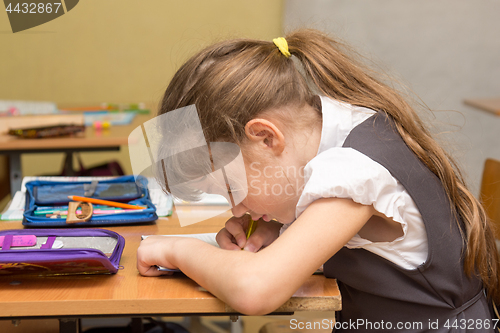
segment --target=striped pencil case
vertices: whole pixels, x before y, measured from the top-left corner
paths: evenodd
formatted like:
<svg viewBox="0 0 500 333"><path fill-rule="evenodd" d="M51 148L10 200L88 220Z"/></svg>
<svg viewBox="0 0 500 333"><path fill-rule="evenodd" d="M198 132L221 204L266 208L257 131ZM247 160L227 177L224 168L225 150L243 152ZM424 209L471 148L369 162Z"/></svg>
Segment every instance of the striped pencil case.
<svg viewBox="0 0 500 333"><path fill-rule="evenodd" d="M22 274L50 276L51 275L96 274L113 274L117 273L125 242L122 236L112 231L101 229L92 229L71 228L67 229L16 229L0 231L0 276L7 275Z"/></svg>
<svg viewBox="0 0 500 333"><path fill-rule="evenodd" d="M29 227L69 227L92 226L119 225L150 223L158 218L154 204L151 202L146 179L138 180L144 182L143 186L138 186L134 176L124 176L106 180L94 181L45 181L39 180L26 183L26 202L22 225ZM76 196L121 204L144 207L140 209L132 209L108 206L104 204L93 204L91 212L85 218L69 220L67 216L72 213L78 216L86 214L81 211L87 208L82 205L72 211L70 196Z"/></svg>

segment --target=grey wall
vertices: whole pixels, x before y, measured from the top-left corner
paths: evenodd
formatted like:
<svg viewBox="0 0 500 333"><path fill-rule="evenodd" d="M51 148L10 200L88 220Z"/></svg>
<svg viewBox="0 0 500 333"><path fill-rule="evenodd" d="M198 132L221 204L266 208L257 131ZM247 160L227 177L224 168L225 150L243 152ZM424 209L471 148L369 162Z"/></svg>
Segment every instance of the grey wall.
<svg viewBox="0 0 500 333"><path fill-rule="evenodd" d="M500 159L500 117L462 104L465 98L483 98L500 97L500 0L494 0L350 0L287 0L285 4L284 27L286 31L305 27L318 28L344 40L402 82L433 111L433 115L420 113L428 122L437 138L458 161L474 194L478 195L484 160L489 157Z"/></svg>

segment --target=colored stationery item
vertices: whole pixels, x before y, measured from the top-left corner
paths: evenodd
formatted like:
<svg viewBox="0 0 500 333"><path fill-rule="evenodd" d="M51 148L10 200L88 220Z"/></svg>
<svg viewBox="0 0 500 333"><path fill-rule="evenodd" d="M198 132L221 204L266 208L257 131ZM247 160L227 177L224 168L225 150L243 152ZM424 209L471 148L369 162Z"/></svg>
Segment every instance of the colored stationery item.
<svg viewBox="0 0 500 333"><path fill-rule="evenodd" d="M14 136L21 138L30 139L51 138L58 137L75 136L85 131L85 125L63 124L60 125L48 126L40 126L24 128L17 128L9 129L8 134Z"/></svg>
<svg viewBox="0 0 500 333"><path fill-rule="evenodd" d="M24 211L26 206L26 188L25 184L34 181L80 182L105 181L116 177L70 177L54 176L52 177L38 176L36 177L24 177L21 190L16 193L10 204L0 215L0 220L22 220ZM149 178L147 187L151 202L156 209L156 214L161 217L164 216L169 216L172 214L173 202L172 197L164 192L160 189L155 187L156 182L153 178ZM67 210L67 206L63 202L69 199L65 196L60 200L54 200L54 203L49 203L45 204L39 203L34 208L33 216L40 216L35 214L36 211L41 210L55 209L62 210ZM72 189L65 194L80 195ZM110 206L94 205L95 210L96 209ZM117 201L117 198L101 198L106 200ZM135 199L133 198L126 198L127 202ZM53 191L48 192L52 193Z"/></svg>
<svg viewBox="0 0 500 333"><path fill-rule="evenodd" d="M102 113L91 112L84 114L84 124L87 126L94 126L95 129L103 129L104 126L98 128L98 124L102 125L106 123L109 125L117 126L118 125L126 125L132 123L136 115L136 112L130 112L108 113L110 112Z"/></svg>
<svg viewBox="0 0 500 333"><path fill-rule="evenodd" d="M61 206L37 206L36 211L44 212L47 211L53 211L58 210L56 211L66 210L68 209L68 205L63 205ZM105 205L94 205L94 209L119 209L119 208L107 206Z"/></svg>
<svg viewBox="0 0 500 333"><path fill-rule="evenodd" d="M246 239L249 239L251 235L252 235L256 228L257 224L258 223L251 218L250 217L250 222L248 228L246 232ZM241 250L244 250L244 248L241 248Z"/></svg>
<svg viewBox="0 0 500 333"><path fill-rule="evenodd" d="M99 215L114 214L118 215L119 214L126 214L132 212L141 212L145 210L128 209L126 210L120 210L98 211L94 210L92 215ZM49 213L44 215L45 217L54 218L66 218L68 213L67 211L61 211L63 212L59 212ZM83 213L81 210L78 210L74 213L78 215Z"/></svg>
<svg viewBox="0 0 500 333"><path fill-rule="evenodd" d="M14 235L9 239L10 245L9 243L9 247L25 247L34 246L36 243L36 236L34 235ZM0 236L0 247L3 247L4 243L5 236Z"/></svg>
<svg viewBox="0 0 500 333"><path fill-rule="evenodd" d="M57 114L58 112L57 104L53 102L39 101L8 100L0 100L0 110L4 111L5 110L10 111L9 113L14 116L17 115L25 116L30 115L42 115Z"/></svg>
<svg viewBox="0 0 500 333"><path fill-rule="evenodd" d="M142 113L149 113L149 111L144 103L119 103L121 104L113 103L102 103L99 105L77 106L72 107L68 106L59 108L60 111L65 111L88 112L118 112L125 111L129 112L132 111Z"/></svg>
<svg viewBox="0 0 500 333"><path fill-rule="evenodd" d="M150 223L157 220L156 209L151 201L145 178L130 175L110 179L81 181L77 180L63 181L35 180L26 183L26 202L24 206L23 225L36 228L53 227L69 227L76 223L79 226L89 226L120 225L144 223ZM92 205L98 201L98 205Z"/></svg>
<svg viewBox="0 0 500 333"><path fill-rule="evenodd" d="M112 208L111 207L107 209L95 209L93 210L93 214L113 214L126 212L137 211L143 211L141 210L134 209L130 209ZM55 214L63 215L67 215L68 211L67 209L65 210L49 210L35 211L34 214L35 215L39 216ZM77 214L81 214L82 212L79 208L76 212Z"/></svg>
<svg viewBox="0 0 500 333"><path fill-rule="evenodd" d="M137 209L145 209L148 207L133 205L105 200L87 197L75 196L68 196L69 199L74 201L78 201L87 202L94 204L99 204L122 208Z"/></svg>
<svg viewBox="0 0 500 333"><path fill-rule="evenodd" d="M250 223L248 228L246 232L246 238L248 239L253 233L256 229L257 225L257 222L252 219L250 219Z"/></svg>
<svg viewBox="0 0 500 333"><path fill-rule="evenodd" d="M68 213L66 217L66 223L69 224L77 223L86 222L92 218L93 214L93 204L86 202L77 202L73 201L68 203ZM77 212L79 208L81 212L79 215Z"/></svg>
<svg viewBox="0 0 500 333"><path fill-rule="evenodd" d="M0 236L5 240L0 253L0 275L28 274L38 276L85 274L115 274L120 268L119 264L125 243L124 238L115 232L102 229L69 228L65 229L16 229L0 231ZM24 237L35 238L34 244L23 248L12 248L17 237Z"/></svg>

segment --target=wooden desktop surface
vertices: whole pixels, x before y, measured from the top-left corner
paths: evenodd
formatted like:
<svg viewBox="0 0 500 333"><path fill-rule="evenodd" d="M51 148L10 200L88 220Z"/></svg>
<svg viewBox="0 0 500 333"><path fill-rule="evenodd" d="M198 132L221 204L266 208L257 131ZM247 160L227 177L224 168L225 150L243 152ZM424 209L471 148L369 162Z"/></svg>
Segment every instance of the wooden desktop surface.
<svg viewBox="0 0 500 333"><path fill-rule="evenodd" d="M219 230L230 216L229 212L214 218L182 228L175 217L159 219L156 224L136 226L126 226L106 228L117 232L125 238L126 242L120 264L124 267L114 275L35 277L7 276L0 277L0 318L58 317L119 316L135 317L161 315L216 314L226 315L235 312L214 296L201 288L192 280L182 275L158 277L142 277L136 269L136 252L140 242L141 235L158 234L177 234L215 232ZM303 310L320 311L337 311L341 309L340 295L335 279L326 279L323 275L314 275L298 290L292 298L275 312L291 312ZM20 222L2 221L0 225L0 230L23 228Z"/></svg>
<svg viewBox="0 0 500 333"><path fill-rule="evenodd" d="M84 135L72 137L37 139L22 139L9 135L4 132L0 132L0 151L46 150L55 149L69 149L76 150L82 148L117 147L128 144L128 137L131 131L144 122L150 119L151 115L142 115L140 114L135 116L131 124L112 126L108 129L98 131L88 125L85 130Z"/></svg>

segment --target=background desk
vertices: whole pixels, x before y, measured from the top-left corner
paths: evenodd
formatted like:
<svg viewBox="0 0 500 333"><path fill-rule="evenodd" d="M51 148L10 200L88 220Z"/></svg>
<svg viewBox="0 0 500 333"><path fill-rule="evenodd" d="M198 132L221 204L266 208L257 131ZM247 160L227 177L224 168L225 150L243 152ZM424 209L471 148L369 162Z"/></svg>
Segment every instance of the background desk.
<svg viewBox="0 0 500 333"><path fill-rule="evenodd" d="M144 122L148 120L151 116L143 115L137 115L130 125L122 125L112 126L108 129L100 131L96 131L91 127L87 127L83 136L75 137L52 138L42 139L21 139L8 135L5 133L0 133L0 154L6 154L9 156L10 180L11 193L13 198L16 191L20 190L22 181L21 154L26 153L48 153L61 152L70 154L74 152L97 151L108 151L119 150L121 146L128 144L128 137L131 131ZM71 158L67 160L72 162Z"/></svg>
<svg viewBox="0 0 500 333"><path fill-rule="evenodd" d="M0 319L43 318L63 318L60 331L77 332L80 317L140 317L163 316L208 315L228 315L235 312L221 301L208 292L203 290L192 279L182 276L152 278L139 275L136 266L136 252L143 234L172 234L217 232L231 215L227 213L216 218L181 228L176 217L164 218L151 225L106 228L120 233L126 240L125 246L120 264L125 267L115 275L40 277L0 276ZM337 311L341 309L340 294L335 280L326 278L321 275L314 275L298 290L292 298L275 312L290 313L301 310L320 311ZM21 222L0 222L0 229L9 229L22 228ZM191 209L210 209L209 207Z"/></svg>

